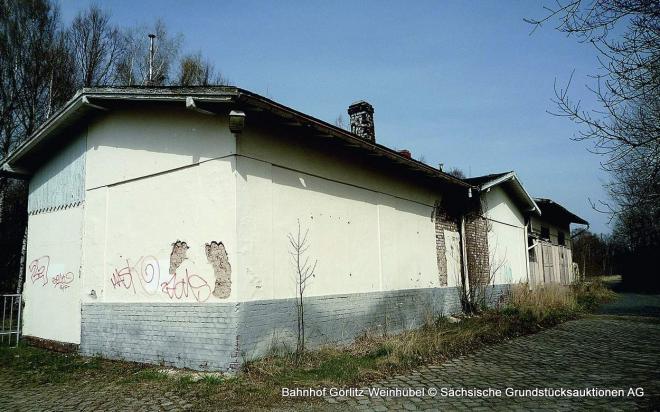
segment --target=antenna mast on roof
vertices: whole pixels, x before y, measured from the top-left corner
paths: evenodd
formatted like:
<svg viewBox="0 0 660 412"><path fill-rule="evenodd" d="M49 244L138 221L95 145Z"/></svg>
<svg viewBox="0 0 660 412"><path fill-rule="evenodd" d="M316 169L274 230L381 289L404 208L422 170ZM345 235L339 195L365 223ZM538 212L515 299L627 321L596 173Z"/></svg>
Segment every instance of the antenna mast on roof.
<svg viewBox="0 0 660 412"><path fill-rule="evenodd" d="M153 85L153 69L154 47L154 39L156 35L151 33L147 35L150 39L150 43L149 62L148 85Z"/></svg>

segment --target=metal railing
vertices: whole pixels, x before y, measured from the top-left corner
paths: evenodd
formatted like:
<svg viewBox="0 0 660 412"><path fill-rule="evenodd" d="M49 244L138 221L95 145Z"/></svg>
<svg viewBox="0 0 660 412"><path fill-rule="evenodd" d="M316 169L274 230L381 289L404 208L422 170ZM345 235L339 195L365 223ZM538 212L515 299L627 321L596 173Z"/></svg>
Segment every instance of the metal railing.
<svg viewBox="0 0 660 412"><path fill-rule="evenodd" d="M10 347L12 344L12 337L14 337L14 346L18 346L21 332L21 311L22 303L20 294L5 294L0 296L2 308L2 321L0 329L0 343L3 344L7 343Z"/></svg>

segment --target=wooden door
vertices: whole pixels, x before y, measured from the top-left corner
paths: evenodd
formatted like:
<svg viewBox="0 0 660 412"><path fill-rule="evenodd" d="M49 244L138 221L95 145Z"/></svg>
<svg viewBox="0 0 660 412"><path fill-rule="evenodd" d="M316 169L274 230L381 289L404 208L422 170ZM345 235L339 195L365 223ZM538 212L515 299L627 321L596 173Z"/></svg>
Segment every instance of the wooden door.
<svg viewBox="0 0 660 412"><path fill-rule="evenodd" d="M559 256L559 260L560 278L561 284L566 285L569 283L567 261L564 247L559 246L558 249Z"/></svg>
<svg viewBox="0 0 660 412"><path fill-rule="evenodd" d="M543 271L544 283L550 283L555 281L555 273L553 256L552 245L547 243L542 243L541 246L543 259Z"/></svg>

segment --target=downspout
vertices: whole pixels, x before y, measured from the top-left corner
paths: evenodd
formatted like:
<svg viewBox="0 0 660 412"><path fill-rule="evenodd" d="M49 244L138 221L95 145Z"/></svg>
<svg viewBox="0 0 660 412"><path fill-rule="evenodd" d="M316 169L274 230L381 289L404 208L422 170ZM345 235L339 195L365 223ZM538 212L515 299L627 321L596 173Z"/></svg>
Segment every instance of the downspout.
<svg viewBox="0 0 660 412"><path fill-rule="evenodd" d="M469 297L469 276L467 260L467 252L465 238L466 240L465 231L465 218L463 214L461 217L460 231L461 243L461 250L463 271L462 271L464 295L468 298L468 301L472 300L470 295Z"/></svg>
<svg viewBox="0 0 660 412"><path fill-rule="evenodd" d="M525 252L526 260L526 272L528 288L529 289L531 290L532 286L530 280L530 264L529 260L528 233L528 224L526 223L524 227L523 246L526 253Z"/></svg>

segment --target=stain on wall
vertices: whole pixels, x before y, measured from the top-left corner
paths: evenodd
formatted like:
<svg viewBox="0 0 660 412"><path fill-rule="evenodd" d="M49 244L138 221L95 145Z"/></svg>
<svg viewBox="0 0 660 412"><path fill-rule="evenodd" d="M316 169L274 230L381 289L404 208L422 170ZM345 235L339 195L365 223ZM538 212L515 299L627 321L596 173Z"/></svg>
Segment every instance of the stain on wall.
<svg viewBox="0 0 660 412"><path fill-rule="evenodd" d="M229 262L227 253L224 244L220 242L213 241L205 245L206 254L208 261L213 267L215 278L215 286L213 291L213 295L219 298L229 298L231 291L231 266Z"/></svg>
<svg viewBox="0 0 660 412"><path fill-rule="evenodd" d="M172 245L172 251L170 257L170 263L169 274L174 275L179 267L186 258L186 253L189 248L185 241L176 240Z"/></svg>

